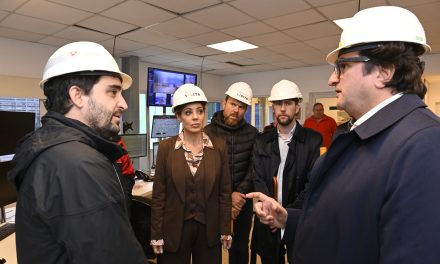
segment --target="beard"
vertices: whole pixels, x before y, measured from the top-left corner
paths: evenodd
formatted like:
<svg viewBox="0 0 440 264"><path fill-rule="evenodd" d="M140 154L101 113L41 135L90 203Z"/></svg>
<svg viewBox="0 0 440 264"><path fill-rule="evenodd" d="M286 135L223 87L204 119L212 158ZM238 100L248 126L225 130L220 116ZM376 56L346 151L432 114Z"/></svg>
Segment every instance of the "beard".
<svg viewBox="0 0 440 264"><path fill-rule="evenodd" d="M227 116L224 119L226 125L231 126L231 127L236 125L241 121L238 117L238 115L231 114ZM233 115L236 119L231 118Z"/></svg>
<svg viewBox="0 0 440 264"><path fill-rule="evenodd" d="M107 139L114 136L118 134L120 130L119 125L119 121L118 124L113 124L112 121L113 115L121 111L112 112L114 111L108 111L101 105L91 98L88 103L90 114L88 118L89 126L97 132L102 137Z"/></svg>
<svg viewBox="0 0 440 264"><path fill-rule="evenodd" d="M285 115L282 116L287 117L287 120L281 120L279 115L277 118L277 122L278 124L283 126L287 126L292 123L292 122L294 119L295 118Z"/></svg>

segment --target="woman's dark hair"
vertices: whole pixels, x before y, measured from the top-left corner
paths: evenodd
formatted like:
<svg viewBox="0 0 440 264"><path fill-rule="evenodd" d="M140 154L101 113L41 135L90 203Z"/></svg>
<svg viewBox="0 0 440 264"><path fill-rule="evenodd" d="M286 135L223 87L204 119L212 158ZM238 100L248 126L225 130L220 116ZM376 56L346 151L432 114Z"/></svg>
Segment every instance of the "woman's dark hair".
<svg viewBox="0 0 440 264"><path fill-rule="evenodd" d="M177 106L174 108L174 112L176 116L180 116L182 112L186 105L196 103L201 103L204 110L206 111L206 106L207 102L203 101L194 101L196 102L192 102Z"/></svg>
<svg viewBox="0 0 440 264"><path fill-rule="evenodd" d="M52 111L57 112L62 114L66 114L73 106L69 95L69 89L73 86L78 86L83 90L85 95L88 95L95 84L99 82L100 78L103 76L109 76L118 78L122 80L118 73L97 71L95 72L83 72L71 73L54 77L50 79L45 83L43 88L46 99L44 102L45 107L48 111Z"/></svg>
<svg viewBox="0 0 440 264"><path fill-rule="evenodd" d="M391 80L385 84L386 86L394 89L394 94L399 92L416 94L423 99L427 91L427 89L422 76L424 69L424 62L420 61L419 56L423 54L424 50L422 46L414 44L402 42L382 42L377 48L361 50L359 52L360 55L369 57L371 60L367 63L365 63L364 72L366 74L370 73L375 65L385 68L395 67L395 71Z"/></svg>

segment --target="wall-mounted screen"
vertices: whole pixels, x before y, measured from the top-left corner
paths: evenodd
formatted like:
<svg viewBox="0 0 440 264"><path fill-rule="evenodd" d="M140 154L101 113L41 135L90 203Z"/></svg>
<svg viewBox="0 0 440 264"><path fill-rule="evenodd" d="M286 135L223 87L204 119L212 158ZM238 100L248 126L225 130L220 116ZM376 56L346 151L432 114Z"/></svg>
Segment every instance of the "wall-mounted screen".
<svg viewBox="0 0 440 264"><path fill-rule="evenodd" d="M174 115L155 115L154 117L153 115L152 127L151 138L162 138L174 136L178 135L180 131L180 123Z"/></svg>
<svg viewBox="0 0 440 264"><path fill-rule="evenodd" d="M154 68L148 67L148 79L147 102L147 106L172 106L172 98L174 93L177 88L186 83L197 84L197 75L189 73Z"/></svg>
<svg viewBox="0 0 440 264"><path fill-rule="evenodd" d="M148 142L147 140L148 136L147 134L124 134L120 136L125 144L128 154L131 158L143 157L147 156Z"/></svg>

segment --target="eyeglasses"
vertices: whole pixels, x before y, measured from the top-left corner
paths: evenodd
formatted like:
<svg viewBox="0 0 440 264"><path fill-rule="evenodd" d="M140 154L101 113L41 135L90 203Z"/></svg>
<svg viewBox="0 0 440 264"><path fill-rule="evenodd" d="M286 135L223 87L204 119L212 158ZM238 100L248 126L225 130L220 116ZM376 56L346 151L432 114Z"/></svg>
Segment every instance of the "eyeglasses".
<svg viewBox="0 0 440 264"><path fill-rule="evenodd" d="M371 59L365 56L357 56L359 57L355 57L339 58L339 59L335 61L334 68L335 73L338 78L340 77L341 73L343 73L344 69L345 69L346 63L351 62L365 62L363 63L370 61Z"/></svg>

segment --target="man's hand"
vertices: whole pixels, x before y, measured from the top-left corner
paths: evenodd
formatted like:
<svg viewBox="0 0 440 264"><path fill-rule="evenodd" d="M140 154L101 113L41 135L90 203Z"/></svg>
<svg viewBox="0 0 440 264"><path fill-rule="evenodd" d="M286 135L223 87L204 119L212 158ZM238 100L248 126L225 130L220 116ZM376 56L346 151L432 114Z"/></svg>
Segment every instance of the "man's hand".
<svg viewBox="0 0 440 264"><path fill-rule="evenodd" d="M277 228L285 228L286 223L288 214L286 209L282 207L282 205L272 198L267 196L262 193L258 192L254 192L246 194L246 198L254 198L254 211L259 219L260 217L260 222L267 225L273 230Z"/></svg>
<svg viewBox="0 0 440 264"><path fill-rule="evenodd" d="M247 197L243 194L239 192L233 192L232 195L232 207L236 210L240 212L242 208L246 202L245 198Z"/></svg>

